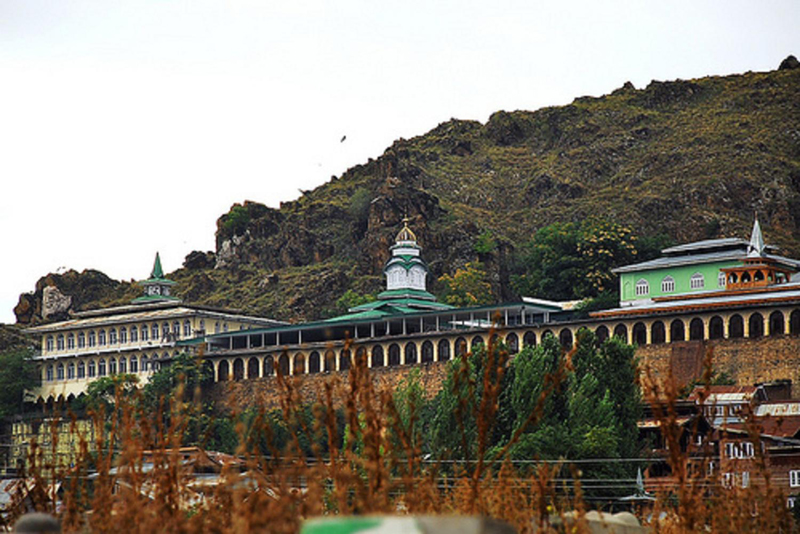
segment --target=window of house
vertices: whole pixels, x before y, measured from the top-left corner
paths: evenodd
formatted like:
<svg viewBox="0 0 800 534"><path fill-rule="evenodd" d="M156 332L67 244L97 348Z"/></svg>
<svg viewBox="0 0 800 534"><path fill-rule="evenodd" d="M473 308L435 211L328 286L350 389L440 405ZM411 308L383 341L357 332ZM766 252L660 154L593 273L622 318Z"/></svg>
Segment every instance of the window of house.
<svg viewBox="0 0 800 534"><path fill-rule="evenodd" d="M104 359L100 359L98 363L98 376L102 376L101 377L106 375L106 363Z"/></svg>
<svg viewBox="0 0 800 534"><path fill-rule="evenodd" d="M148 329L146 325L142 325L141 330L141 339L144 343L144 341L148 341L149 334Z"/></svg>
<svg viewBox="0 0 800 534"><path fill-rule="evenodd" d="M48 336L46 340L46 350L49 351L53 351L54 347L54 340L52 336Z"/></svg>
<svg viewBox="0 0 800 534"><path fill-rule="evenodd" d="M163 323L162 326L162 338L164 339L168 339L170 331L168 323Z"/></svg>
<svg viewBox="0 0 800 534"><path fill-rule="evenodd" d="M81 379L85 378L85 366L84 362L80 362L78 365L77 370L77 378Z"/></svg>
<svg viewBox="0 0 800 534"><path fill-rule="evenodd" d="M85 335L82 331L78 336L78 348L84 348L86 345L86 337Z"/></svg>
<svg viewBox="0 0 800 534"><path fill-rule="evenodd" d="M135 325L131 327L130 332L130 341L133 343L138 342L138 329Z"/></svg>
<svg viewBox="0 0 800 534"><path fill-rule="evenodd" d="M722 476L721 482L723 487L727 488L731 488L732 487L733 477L733 473L723 473Z"/></svg>
<svg viewBox="0 0 800 534"><path fill-rule="evenodd" d="M754 447L753 443L749 442L743 443L741 448L742 458L752 458L755 456L754 451Z"/></svg>
<svg viewBox="0 0 800 534"><path fill-rule="evenodd" d="M126 358L122 357L119 361L119 372L122 373L126 373L127 371L127 362Z"/></svg>
<svg viewBox="0 0 800 534"><path fill-rule="evenodd" d="M726 276L724 272L720 272L718 276L718 287L722 288L726 287Z"/></svg>
<svg viewBox="0 0 800 534"><path fill-rule="evenodd" d="M669 293L675 291L675 281L671 276L667 276L662 280L661 285L661 289L663 293Z"/></svg>
<svg viewBox="0 0 800 534"><path fill-rule="evenodd" d="M98 333L98 345L102 346L106 344L106 334L104 330L100 330Z"/></svg>
<svg viewBox="0 0 800 534"><path fill-rule="evenodd" d="M90 331L88 335L88 346L93 348L96 344L96 335L94 331Z"/></svg>
<svg viewBox="0 0 800 534"><path fill-rule="evenodd" d="M57 350L64 350L65 346L65 342L63 334L59 334L57 338Z"/></svg>
<svg viewBox="0 0 800 534"><path fill-rule="evenodd" d="M205 323L204 319L201 319L200 322L200 329L204 334L205 332Z"/></svg>
<svg viewBox="0 0 800 534"><path fill-rule="evenodd" d="M127 341L128 336L127 334L127 330L125 327L121 327L119 333L119 342L123 344L128 342Z"/></svg>
<svg viewBox="0 0 800 534"><path fill-rule="evenodd" d="M134 356L130 358L130 372L133 373L137 373L138 371L138 358Z"/></svg>
<svg viewBox="0 0 800 534"><path fill-rule="evenodd" d="M789 483L790 487L800 487L800 470L790 470L789 473Z"/></svg>
<svg viewBox="0 0 800 534"><path fill-rule="evenodd" d="M176 321L172 323L172 332L175 337L178 337L180 334L180 325L178 321Z"/></svg>
<svg viewBox="0 0 800 534"><path fill-rule="evenodd" d="M649 292L649 284L645 279L641 279L636 282L635 289L635 295L640 296L647 295Z"/></svg>
<svg viewBox="0 0 800 534"><path fill-rule="evenodd" d="M228 324L226 321L223 325L223 332L228 332Z"/></svg>
<svg viewBox="0 0 800 534"><path fill-rule="evenodd" d="M750 483L750 476L748 471L746 471L741 473L741 488L745 488L749 487Z"/></svg>
<svg viewBox="0 0 800 534"><path fill-rule="evenodd" d="M183 324L183 334L186 338L187 337L191 336L191 325L189 320L185 320Z"/></svg>
<svg viewBox="0 0 800 534"><path fill-rule="evenodd" d="M95 362L90 360L88 364L88 375L90 378L95 377L96 373L96 367Z"/></svg>
<svg viewBox="0 0 800 534"><path fill-rule="evenodd" d="M143 355L141 359L141 371L146 373L149 369L149 361L147 356Z"/></svg>
<svg viewBox="0 0 800 534"><path fill-rule="evenodd" d="M108 366L109 375L113 375L117 373L117 363L115 358L111 358L109 361Z"/></svg>
<svg viewBox="0 0 800 534"><path fill-rule="evenodd" d="M53 381L54 377L54 369L52 365L49 365L46 370L46 380L49 381Z"/></svg>
<svg viewBox="0 0 800 534"><path fill-rule="evenodd" d="M219 333L220 331L220 324L217 320L217 322L215 322L215 326L214 331L215 333Z"/></svg>
<svg viewBox="0 0 800 534"><path fill-rule="evenodd" d="M57 379L60 380L64 380L65 373L64 366L61 362L57 366Z"/></svg>
<svg viewBox="0 0 800 534"><path fill-rule="evenodd" d="M159 331L158 326L157 324L153 324L152 326L151 324L151 337L153 341L157 341L159 336Z"/></svg>
<svg viewBox="0 0 800 534"><path fill-rule="evenodd" d="M704 277L701 273L696 273L691 276L690 285L691 289L700 289L704 288Z"/></svg>
<svg viewBox="0 0 800 534"><path fill-rule="evenodd" d="M67 338L67 348L71 350L75 348L75 338L74 334L70 333Z"/></svg>
<svg viewBox="0 0 800 534"><path fill-rule="evenodd" d="M795 496L791 496L787 498L787 508L792 509L795 507L796 502L796 498Z"/></svg>
<svg viewBox="0 0 800 534"><path fill-rule="evenodd" d="M116 329L111 328L108 335L109 339L109 344L116 344L118 340L117 337L117 333Z"/></svg>

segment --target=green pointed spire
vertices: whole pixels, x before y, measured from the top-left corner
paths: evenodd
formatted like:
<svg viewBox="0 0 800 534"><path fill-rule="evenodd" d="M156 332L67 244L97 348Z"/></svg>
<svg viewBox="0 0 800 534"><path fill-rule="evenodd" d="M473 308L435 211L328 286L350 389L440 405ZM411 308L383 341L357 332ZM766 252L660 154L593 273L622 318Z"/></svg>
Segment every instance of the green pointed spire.
<svg viewBox="0 0 800 534"><path fill-rule="evenodd" d="M161 265L160 256L157 251L154 264L153 269L150 276L151 279L163 279L164 275L163 270Z"/></svg>

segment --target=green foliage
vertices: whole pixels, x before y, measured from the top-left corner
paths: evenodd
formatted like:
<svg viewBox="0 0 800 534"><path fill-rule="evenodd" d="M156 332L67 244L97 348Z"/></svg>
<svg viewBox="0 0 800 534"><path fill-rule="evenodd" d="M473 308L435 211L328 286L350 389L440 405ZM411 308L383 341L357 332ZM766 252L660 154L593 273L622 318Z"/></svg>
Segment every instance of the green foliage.
<svg viewBox="0 0 800 534"><path fill-rule="evenodd" d="M226 236L240 235L244 234L251 219L249 211L244 206L238 205L234 205L228 213L224 217L222 224L222 229Z"/></svg>
<svg viewBox="0 0 800 534"><path fill-rule="evenodd" d="M104 376L91 381L88 385L84 396L77 398L75 407L79 410L86 409L98 411L104 411L104 413L111 413L111 408L115 403L116 395L128 396L136 389L139 380L137 376L132 374L116 374L109 376Z"/></svg>
<svg viewBox="0 0 800 534"><path fill-rule="evenodd" d="M32 359L33 353L32 349L12 349L0 353L0 417L17 414L22 411L25 391L38 387L41 380Z"/></svg>
<svg viewBox="0 0 800 534"><path fill-rule="evenodd" d="M437 280L444 286L440 299L449 304L460 307L476 306L490 304L494 301L491 290L491 285L486 281L487 275L482 264L478 262L469 262L462 269L457 269L454 275L445 274Z"/></svg>
<svg viewBox="0 0 800 534"><path fill-rule="evenodd" d="M582 299L616 291L618 279L611 271L614 267L630 263L637 259L636 239L630 229L614 222L597 219L587 219L580 223L554 223L538 230L532 240L524 245L515 262L512 284L517 294L542 297L557 300Z"/></svg>
<svg viewBox="0 0 800 534"><path fill-rule="evenodd" d="M358 187L351 197L348 207L348 212L357 224L362 225L366 223L368 218L370 205L373 197L369 189L365 187Z"/></svg>
<svg viewBox="0 0 800 534"><path fill-rule="evenodd" d="M497 247L497 242L492 231L486 230L479 235L473 247L476 253L481 254L491 254Z"/></svg>

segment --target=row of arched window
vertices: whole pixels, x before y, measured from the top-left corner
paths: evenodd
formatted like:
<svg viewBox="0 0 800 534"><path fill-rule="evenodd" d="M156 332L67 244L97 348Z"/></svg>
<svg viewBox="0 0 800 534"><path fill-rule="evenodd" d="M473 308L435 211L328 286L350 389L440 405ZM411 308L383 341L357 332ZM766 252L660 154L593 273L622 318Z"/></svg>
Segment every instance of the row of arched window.
<svg viewBox="0 0 800 534"><path fill-rule="evenodd" d="M47 382L56 381L102 377L106 375L146 373L157 369L159 355L155 353L150 358L147 355L104 359L104 358L73 362L50 364L45 367L43 381ZM162 357L166 358L170 355L165 352Z"/></svg>
<svg viewBox="0 0 800 534"><path fill-rule="evenodd" d="M706 286L704 274L698 272L693 274L690 278L690 289L704 289ZM650 292L650 287L649 282L645 279L639 279L635 285L635 296L647 296ZM674 292L676 287L675 280L672 276L668 275L661 280L661 293L670 293ZM718 288L726 288L726 278L725 273L719 271L717 282Z"/></svg>
<svg viewBox="0 0 800 534"><path fill-rule="evenodd" d="M729 317L713 316L708 320L708 332L704 321L697 316L686 323L681 318L670 321L657 320L649 324L639 321L630 326L622 322L614 326L600 325L594 331L600 342L612 336L640 345L693 340L732 338L757 338L766 335L767 329L770 336L784 335L787 331L786 317L783 311L777 310L766 316L755 312L746 317L736 313ZM220 361L216 371L216 379L220 381L273 376L279 369L282 374L310 374L348 370L354 361L351 349L340 350L313 351L307 355L299 351L293 356L288 355L242 358ZM453 342L449 339L442 339L438 341L426 340L422 342L410 341L404 344L393 343L385 350L383 345L376 344L369 348L362 346L356 349L354 358L364 358L368 366L375 368L450 360L452 356L460 356L485 343L485 337L478 335L468 339L460 336ZM508 333L503 339L510 354L516 354L523 346L534 346L545 337L557 335L560 344L566 349L572 348L574 341L573 329L563 328L555 331L545 330L538 335L530 330L523 333L522 338L515 332ZM788 334L800 335L800 309L791 312L788 321ZM725 327L727 319L727 337Z"/></svg>
<svg viewBox="0 0 800 534"><path fill-rule="evenodd" d="M177 339L183 337L191 337L192 333L191 323L187 318L182 324L178 321L151 324L135 325L127 327L82 331L75 333L52 335L47 336L45 342L45 348L47 352L79 349L140 342Z"/></svg>

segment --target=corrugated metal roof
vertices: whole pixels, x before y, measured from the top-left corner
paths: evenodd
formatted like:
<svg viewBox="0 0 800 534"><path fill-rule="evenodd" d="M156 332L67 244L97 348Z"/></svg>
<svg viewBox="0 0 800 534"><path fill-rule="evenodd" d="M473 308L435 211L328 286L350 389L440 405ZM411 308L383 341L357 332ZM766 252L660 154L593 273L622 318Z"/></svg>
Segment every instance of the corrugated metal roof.
<svg viewBox="0 0 800 534"><path fill-rule="evenodd" d="M746 256L746 252L742 250L730 250L723 251L682 256L667 256L644 262L611 269L615 273L621 273L632 272L695 264L701 264L726 261L740 261Z"/></svg>
<svg viewBox="0 0 800 534"><path fill-rule="evenodd" d="M746 248L749 242L748 240L741 238L722 238L720 239L715 239L705 240L689 243L679 245L662 250L662 254L676 254L690 251L729 247L740 245Z"/></svg>

